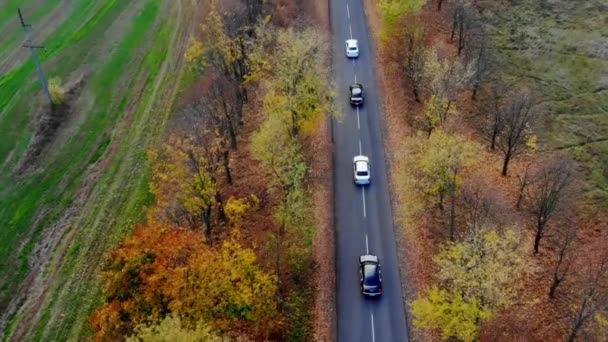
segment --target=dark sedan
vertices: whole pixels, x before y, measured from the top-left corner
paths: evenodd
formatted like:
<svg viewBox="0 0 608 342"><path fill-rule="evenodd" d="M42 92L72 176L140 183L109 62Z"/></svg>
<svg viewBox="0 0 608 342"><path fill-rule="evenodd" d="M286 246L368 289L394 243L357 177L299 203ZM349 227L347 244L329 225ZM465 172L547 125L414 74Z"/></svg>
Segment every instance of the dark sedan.
<svg viewBox="0 0 608 342"><path fill-rule="evenodd" d="M350 92L350 101L351 105L362 105L364 101L364 92L362 84L356 83L349 86Z"/></svg>
<svg viewBox="0 0 608 342"><path fill-rule="evenodd" d="M360 271L361 291L363 295L370 296L377 296L382 294L382 288L381 269L378 256L367 254L365 255L361 255L359 260L360 266Z"/></svg>

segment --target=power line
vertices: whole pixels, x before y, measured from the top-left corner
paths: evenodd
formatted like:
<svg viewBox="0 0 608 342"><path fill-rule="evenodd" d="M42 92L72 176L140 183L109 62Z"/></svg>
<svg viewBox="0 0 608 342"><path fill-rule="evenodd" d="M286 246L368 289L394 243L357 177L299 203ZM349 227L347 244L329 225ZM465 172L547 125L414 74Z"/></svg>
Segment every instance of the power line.
<svg viewBox="0 0 608 342"><path fill-rule="evenodd" d="M48 98L50 103L52 104L52 98L48 88L48 85L35 49L44 49L44 47L39 45L34 45L29 30L30 24L25 24L25 22L20 8L18 8L18 13L20 20L21 25L24 31L26 37L25 42L22 46L30 49L32 58L35 64L38 76L42 86L43 90Z"/></svg>

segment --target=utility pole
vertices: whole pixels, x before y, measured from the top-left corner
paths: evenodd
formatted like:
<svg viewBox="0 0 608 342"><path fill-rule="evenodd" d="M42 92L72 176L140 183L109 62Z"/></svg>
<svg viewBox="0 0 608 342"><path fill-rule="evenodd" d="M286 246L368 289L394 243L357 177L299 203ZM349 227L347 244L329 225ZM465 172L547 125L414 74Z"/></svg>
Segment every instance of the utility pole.
<svg viewBox="0 0 608 342"><path fill-rule="evenodd" d="M38 46L33 44L29 30L30 25L25 23L23 16L21 12L20 8L18 8L18 12L20 20L21 25L24 31L26 39L23 47L29 48L31 52L31 55L36 67L39 79L42 85L43 90L49 100L50 103L53 104L51 95L49 91L47 82L45 77L39 60L36 51L36 49L40 48L44 49L44 46Z"/></svg>

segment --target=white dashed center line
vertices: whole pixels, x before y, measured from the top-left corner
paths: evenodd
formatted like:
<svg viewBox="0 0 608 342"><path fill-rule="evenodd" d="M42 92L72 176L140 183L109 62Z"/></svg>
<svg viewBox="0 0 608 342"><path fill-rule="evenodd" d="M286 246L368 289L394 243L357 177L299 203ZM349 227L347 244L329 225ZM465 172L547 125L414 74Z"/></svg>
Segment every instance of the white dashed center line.
<svg viewBox="0 0 608 342"><path fill-rule="evenodd" d="M356 107L357 117L357 126L359 130L360 128L360 114L359 109L360 108Z"/></svg>
<svg viewBox="0 0 608 342"><path fill-rule="evenodd" d="M363 205L363 216L366 217L366 208L365 191L365 187L362 187L362 191Z"/></svg>
<svg viewBox="0 0 608 342"><path fill-rule="evenodd" d="M369 245L368 240L368 236L366 233L365 237L366 249L366 254L369 254Z"/></svg>
<svg viewBox="0 0 608 342"><path fill-rule="evenodd" d="M362 155L362 147L360 139L359 140L358 142L359 146L359 154Z"/></svg>
<svg viewBox="0 0 608 342"><path fill-rule="evenodd" d="M350 15L349 6L347 2L346 6L347 12L347 16L350 20Z"/></svg>
<svg viewBox="0 0 608 342"><path fill-rule="evenodd" d="M375 334L374 321L374 317L372 312L371 317L371 326L372 338L372 342L375 342Z"/></svg>

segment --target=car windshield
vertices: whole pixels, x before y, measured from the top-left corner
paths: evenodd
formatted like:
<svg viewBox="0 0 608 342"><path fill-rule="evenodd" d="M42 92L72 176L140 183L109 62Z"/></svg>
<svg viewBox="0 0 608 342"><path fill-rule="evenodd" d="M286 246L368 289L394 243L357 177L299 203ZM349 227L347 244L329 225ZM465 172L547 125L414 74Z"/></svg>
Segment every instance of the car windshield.
<svg viewBox="0 0 608 342"><path fill-rule="evenodd" d="M358 49L354 46L350 46L349 49L349 50L354 51Z"/></svg>
<svg viewBox="0 0 608 342"><path fill-rule="evenodd" d="M368 172L366 171L357 171L357 176L367 176L368 174Z"/></svg>
<svg viewBox="0 0 608 342"><path fill-rule="evenodd" d="M364 284L366 286L379 286L380 283L379 278L378 268L377 265L371 264L366 264L363 266Z"/></svg>

